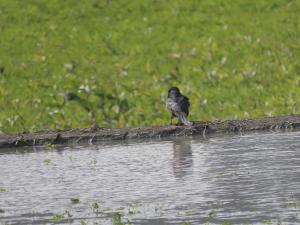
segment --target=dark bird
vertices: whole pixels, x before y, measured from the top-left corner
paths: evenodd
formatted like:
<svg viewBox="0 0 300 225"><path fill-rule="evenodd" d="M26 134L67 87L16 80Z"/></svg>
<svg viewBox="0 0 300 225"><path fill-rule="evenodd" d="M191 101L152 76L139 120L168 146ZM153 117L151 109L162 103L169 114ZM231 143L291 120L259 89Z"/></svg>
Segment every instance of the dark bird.
<svg viewBox="0 0 300 225"><path fill-rule="evenodd" d="M191 125L193 124L186 119L186 118L189 114L189 105L190 107L189 99L185 96L181 94L179 89L176 87L171 87L168 92L168 97L166 103L167 108L170 110L171 114L171 123L172 125L172 120L174 117L178 117L178 125Z"/></svg>

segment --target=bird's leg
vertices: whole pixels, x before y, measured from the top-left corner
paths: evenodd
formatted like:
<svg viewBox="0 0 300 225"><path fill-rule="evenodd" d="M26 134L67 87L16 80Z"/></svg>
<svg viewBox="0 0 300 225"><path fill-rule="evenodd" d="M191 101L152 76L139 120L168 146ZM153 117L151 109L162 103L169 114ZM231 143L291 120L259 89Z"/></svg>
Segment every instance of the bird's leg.
<svg viewBox="0 0 300 225"><path fill-rule="evenodd" d="M180 114L178 117L178 121L177 125L180 126L185 125L185 120L186 122L185 117L183 114Z"/></svg>
<svg viewBox="0 0 300 225"><path fill-rule="evenodd" d="M181 114L178 118L178 125L183 125L190 126L193 124L187 120L185 116L186 115Z"/></svg>

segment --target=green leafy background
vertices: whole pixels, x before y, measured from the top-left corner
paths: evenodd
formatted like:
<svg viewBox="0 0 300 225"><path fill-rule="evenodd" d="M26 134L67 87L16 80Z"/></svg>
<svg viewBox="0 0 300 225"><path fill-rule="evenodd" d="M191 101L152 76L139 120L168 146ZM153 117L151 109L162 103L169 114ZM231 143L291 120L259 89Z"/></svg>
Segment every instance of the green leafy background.
<svg viewBox="0 0 300 225"><path fill-rule="evenodd" d="M178 86L191 100L191 120L205 120L256 117L300 113L300 0L294 0L213 0L168 0L164 1L154 0L50 0L0 0L0 132L14 132L81 127L89 127L95 122L104 127L131 127L169 123L169 113L164 106L169 86ZM72 92L80 97L80 101L65 101L61 93Z"/></svg>

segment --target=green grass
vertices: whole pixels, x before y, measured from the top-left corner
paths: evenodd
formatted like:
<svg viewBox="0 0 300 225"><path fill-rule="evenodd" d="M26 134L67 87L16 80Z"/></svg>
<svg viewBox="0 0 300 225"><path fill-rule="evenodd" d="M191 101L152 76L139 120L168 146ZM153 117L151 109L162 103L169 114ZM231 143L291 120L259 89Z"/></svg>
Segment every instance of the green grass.
<svg viewBox="0 0 300 225"><path fill-rule="evenodd" d="M56 0L49 1L43 0L0 0L0 132L14 132L53 129L61 129L90 126L95 122L104 127L129 127L169 123L169 114L165 107L166 94L169 86L178 86L191 100L191 120L204 120L238 118L300 113L300 13L300 0L239 0L233 1L213 0L164 1L152 0L145 1L135 0L85 0L81 1L71 0L64 1ZM80 97L80 101L70 101L65 104L62 94L69 91L75 93Z"/></svg>

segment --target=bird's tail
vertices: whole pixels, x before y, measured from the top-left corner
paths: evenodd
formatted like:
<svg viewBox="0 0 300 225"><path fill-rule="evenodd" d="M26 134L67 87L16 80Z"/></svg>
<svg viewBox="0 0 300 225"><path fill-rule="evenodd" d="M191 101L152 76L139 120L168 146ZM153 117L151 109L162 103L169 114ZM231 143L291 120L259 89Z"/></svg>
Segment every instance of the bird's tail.
<svg viewBox="0 0 300 225"><path fill-rule="evenodd" d="M179 118L179 123L189 126L192 125L192 122L188 121L185 116L186 115L180 114L178 118Z"/></svg>

